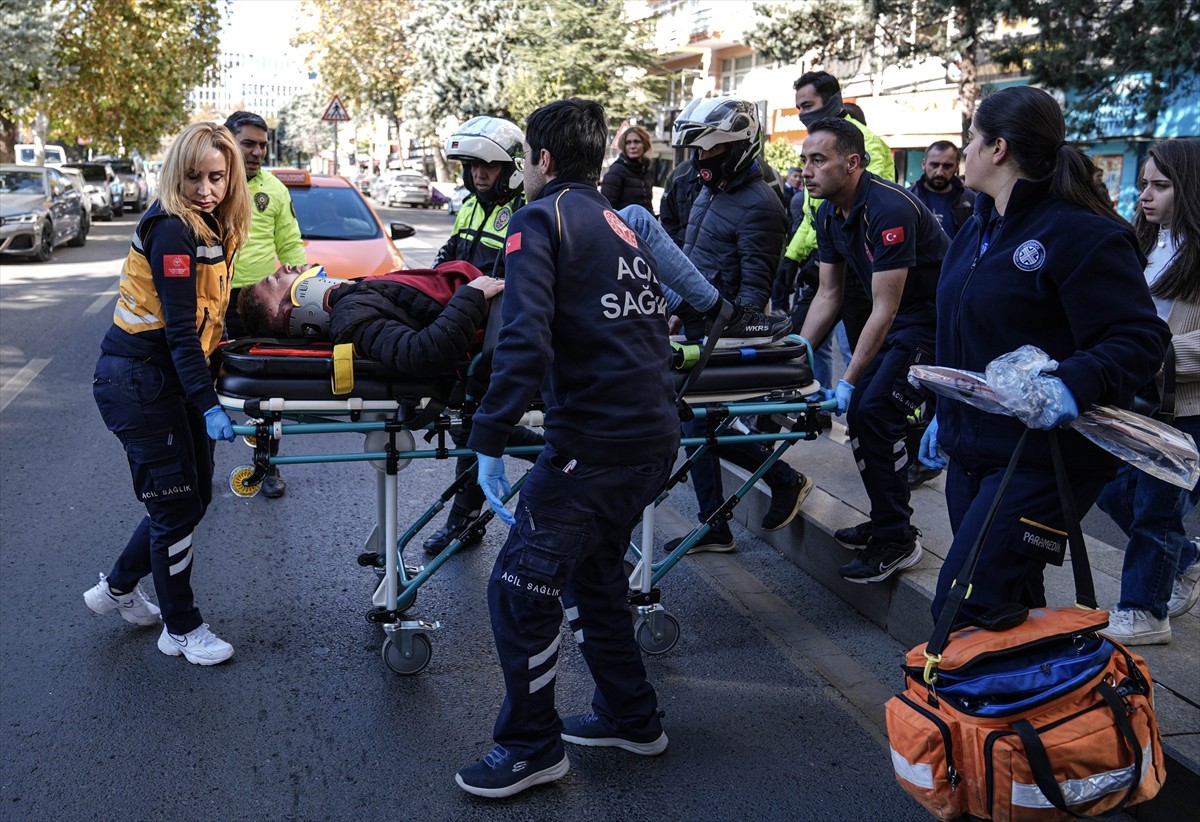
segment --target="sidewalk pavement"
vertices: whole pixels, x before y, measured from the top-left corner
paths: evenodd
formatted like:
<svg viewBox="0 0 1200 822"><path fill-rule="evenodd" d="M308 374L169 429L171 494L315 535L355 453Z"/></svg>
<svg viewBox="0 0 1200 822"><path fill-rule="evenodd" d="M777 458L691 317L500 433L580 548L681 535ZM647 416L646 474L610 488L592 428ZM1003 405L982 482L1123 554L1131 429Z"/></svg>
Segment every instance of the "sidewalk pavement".
<svg viewBox="0 0 1200 822"><path fill-rule="evenodd" d="M833 531L866 520L869 503L847 444L844 425L836 421L832 431L824 432L814 441L797 442L784 456L790 464L813 479L816 486L789 527L771 534L758 528L770 500L764 483L760 482L734 510L735 518L791 561L833 591L907 647L927 641L933 625L929 608L941 565L952 539L946 511L943 476L916 489L912 494L913 522L922 532L923 558L917 566L874 585L850 584L838 576L838 568L855 555L834 541ZM1155 703L1168 764L1168 779L1161 795L1172 794L1171 806L1186 795L1193 808L1200 799L1200 613L1200 607L1172 622L1173 639L1169 645L1133 647L1148 663L1155 685ZM1102 607L1112 607L1118 600L1123 551L1084 533L1098 600ZM1060 568L1047 567L1046 579L1047 598L1050 605L1068 605L1074 602L1074 586L1068 564ZM734 488L748 477L748 473L724 462L726 489ZM1139 818L1150 819L1154 814L1138 814Z"/></svg>

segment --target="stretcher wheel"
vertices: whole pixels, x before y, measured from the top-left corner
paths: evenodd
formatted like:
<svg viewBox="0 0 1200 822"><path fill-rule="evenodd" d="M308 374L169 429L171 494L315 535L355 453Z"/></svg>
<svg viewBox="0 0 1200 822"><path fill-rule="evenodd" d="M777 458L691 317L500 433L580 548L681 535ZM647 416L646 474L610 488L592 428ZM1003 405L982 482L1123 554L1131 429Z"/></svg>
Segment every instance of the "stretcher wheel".
<svg viewBox="0 0 1200 822"><path fill-rule="evenodd" d="M429 663L432 651L431 642L425 634L416 633L412 637L412 651L411 656L406 658L402 653L400 643L390 637L385 640L382 647L382 656L387 667L397 674L406 675L414 675L423 670Z"/></svg>
<svg viewBox="0 0 1200 822"><path fill-rule="evenodd" d="M252 448L256 447L257 440L256 436L252 434L243 435L242 439L245 444ZM257 425L263 421L260 419L249 419L246 424Z"/></svg>
<svg viewBox="0 0 1200 822"><path fill-rule="evenodd" d="M250 498L257 496L261 489L261 482L250 486L244 485L244 481L254 474L254 467L251 465L244 465L233 468L229 476L229 484L232 491L237 497Z"/></svg>
<svg viewBox="0 0 1200 822"><path fill-rule="evenodd" d="M664 654L671 650L678 641L680 633L679 623L671 614L664 611L661 615L661 634L656 636L652 630L647 617L639 618L635 626L636 641L641 649L648 654L657 656Z"/></svg>

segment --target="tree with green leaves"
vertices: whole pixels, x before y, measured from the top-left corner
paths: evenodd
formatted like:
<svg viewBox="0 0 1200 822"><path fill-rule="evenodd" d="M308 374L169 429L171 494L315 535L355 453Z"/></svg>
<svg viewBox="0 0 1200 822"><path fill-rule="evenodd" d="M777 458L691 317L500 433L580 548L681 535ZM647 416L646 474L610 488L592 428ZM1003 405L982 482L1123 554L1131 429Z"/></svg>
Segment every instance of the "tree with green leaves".
<svg viewBox="0 0 1200 822"><path fill-rule="evenodd" d="M514 82L508 88L509 108L516 117L524 117L543 104L564 97L581 97L601 103L613 125L630 116L647 116L664 92L667 79L650 73L658 66L658 57L649 46L653 38L652 19L634 22L627 18L622 0L545 0L537 5L523 5L515 45L518 68Z"/></svg>
<svg viewBox="0 0 1200 822"><path fill-rule="evenodd" d="M353 0L305 0L302 9L316 24L296 37L292 45L309 47L320 66L322 82L356 111L376 113L393 121L398 119L402 102L409 94L413 83L409 71L410 59L404 20L415 4L407 0L379 4Z"/></svg>
<svg viewBox="0 0 1200 822"><path fill-rule="evenodd" d="M162 137L178 130L188 122L188 93L213 75L218 64L220 19L217 0L74 0L65 4L66 16L54 39L59 65L72 68L74 78L43 90L34 103L49 116L50 132L73 144L78 139L90 140L93 148L102 151L156 150Z"/></svg>
<svg viewBox="0 0 1200 822"><path fill-rule="evenodd" d="M334 145L334 123L321 120L331 96L325 87L314 87L293 98L280 111L277 133L280 143L281 160L289 156L295 161L312 156L323 150L331 150Z"/></svg>
<svg viewBox="0 0 1200 822"><path fill-rule="evenodd" d="M1065 111L1069 126L1081 134L1105 135L1096 115L1118 94L1129 94L1146 123L1153 123L1162 111L1169 94L1189 84L1193 89L1200 80L1197 68L1200 51L1200 3L1193 0L996 0L1000 12L1011 19L1026 18L1034 24L1035 34L1005 37L994 52L994 59L1028 75L1032 83L1074 92Z"/></svg>
<svg viewBox="0 0 1200 822"><path fill-rule="evenodd" d="M65 5L54 0L4 0L0 5L0 30L6 32L0 40L0 162L13 162L19 115L48 90L69 79L72 73L70 67L60 64L54 48L55 33L65 16Z"/></svg>

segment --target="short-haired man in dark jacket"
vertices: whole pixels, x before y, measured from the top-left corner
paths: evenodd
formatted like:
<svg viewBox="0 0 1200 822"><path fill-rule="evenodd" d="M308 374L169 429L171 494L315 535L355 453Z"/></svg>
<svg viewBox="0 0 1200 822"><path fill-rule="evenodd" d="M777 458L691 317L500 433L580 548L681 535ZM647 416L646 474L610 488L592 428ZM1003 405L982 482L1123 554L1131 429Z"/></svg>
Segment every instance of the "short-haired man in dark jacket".
<svg viewBox="0 0 1200 822"><path fill-rule="evenodd" d="M492 732L495 745L481 760L458 771L456 782L465 792L499 799L565 776L570 766L563 743L617 747L642 755L658 755L668 747L654 687L648 681L626 599L629 584L622 564L632 528L668 479L680 438L669 369L665 301L655 271L654 257L596 188L608 134L602 106L590 101L567 98L539 108L527 118L524 175L528 203L513 218L506 243L506 318L494 353L492 382L474 419L468 445L478 454L480 482L494 511L512 527L487 584L489 611L506 693ZM503 496L512 492L504 473L502 455L508 435L539 389L546 408L546 445L521 488L515 517L504 507ZM590 712L561 719L554 702L563 609L596 685ZM629 402L629 386L638 386L637 402Z"/></svg>
<svg viewBox="0 0 1200 822"><path fill-rule="evenodd" d="M926 150L922 166L923 175L908 188L932 211L947 235L953 239L959 228L973 214L976 192L966 188L958 176L959 160L959 150L952 142L943 140L932 143Z"/></svg>
<svg viewBox="0 0 1200 822"><path fill-rule="evenodd" d="M764 180L758 161L763 136L755 104L727 97L694 100L675 120L673 144L692 149L691 161L702 183L688 216L683 251L697 269L715 285L723 298L756 312L765 310L785 239L788 219L778 196ZM755 471L770 453L765 444L723 446L697 460L691 469L701 522L707 521L724 500L717 455ZM814 484L782 461L777 461L764 477L772 493L771 506L761 525L766 530L779 530L791 522ZM715 524L691 551L731 552L736 544L727 522ZM699 337L704 331L693 318L683 317L688 336ZM703 435L704 426L693 422L684 426L688 434ZM678 540L666 543L668 552L678 546Z"/></svg>

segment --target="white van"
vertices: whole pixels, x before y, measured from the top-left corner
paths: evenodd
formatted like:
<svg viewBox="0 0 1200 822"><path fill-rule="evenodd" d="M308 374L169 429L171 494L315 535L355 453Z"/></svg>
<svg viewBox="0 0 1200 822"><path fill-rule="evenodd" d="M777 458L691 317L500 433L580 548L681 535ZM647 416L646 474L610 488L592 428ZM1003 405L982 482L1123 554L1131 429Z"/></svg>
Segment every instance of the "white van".
<svg viewBox="0 0 1200 822"><path fill-rule="evenodd" d="M16 163L22 165L36 165L37 147L33 144L15 144ZM48 144L44 146L45 166L58 166L67 162L65 149L58 145Z"/></svg>

